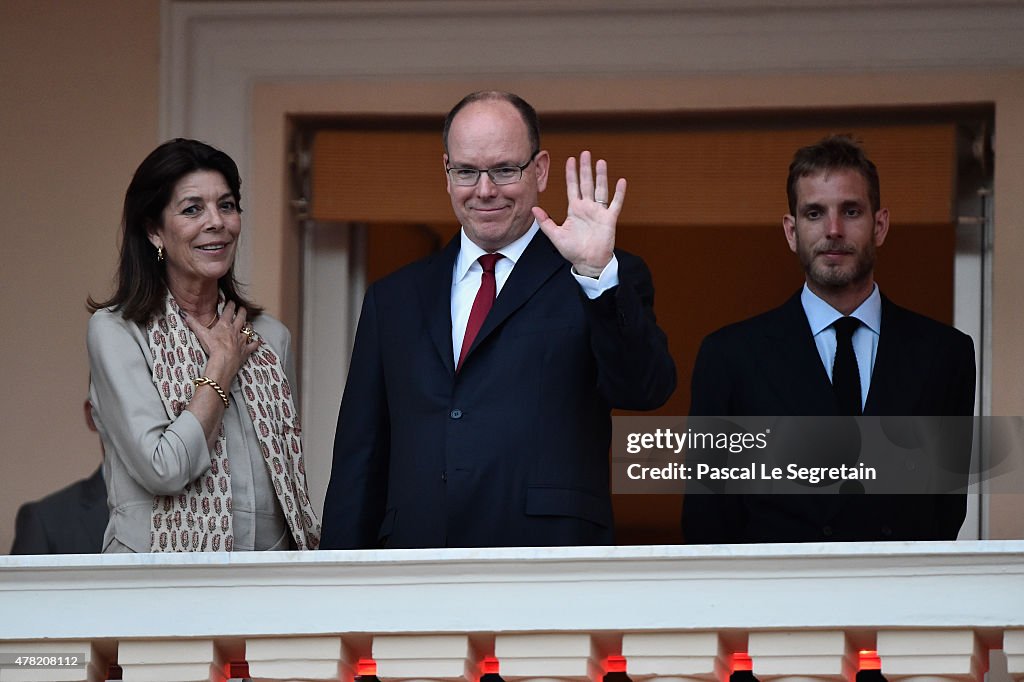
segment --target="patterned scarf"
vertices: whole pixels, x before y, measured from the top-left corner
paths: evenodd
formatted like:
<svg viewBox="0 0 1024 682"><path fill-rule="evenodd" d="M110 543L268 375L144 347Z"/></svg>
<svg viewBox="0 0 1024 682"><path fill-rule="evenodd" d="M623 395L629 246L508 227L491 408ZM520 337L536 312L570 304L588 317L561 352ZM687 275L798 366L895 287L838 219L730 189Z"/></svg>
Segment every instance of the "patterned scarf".
<svg viewBox="0 0 1024 682"><path fill-rule="evenodd" d="M301 430L291 393L291 388L278 354L264 342L248 359L236 375L278 500L298 549L314 549L319 545L320 525L308 498L300 436ZM151 520L151 552L233 551L232 507L230 473L223 425L221 423L211 457L211 466L207 473L186 485L179 495L155 495ZM153 362L153 379L169 417L177 418L190 402L194 391L193 380L200 376L208 358L198 339L187 326L173 297L167 295L164 315L147 324L147 335Z"/></svg>

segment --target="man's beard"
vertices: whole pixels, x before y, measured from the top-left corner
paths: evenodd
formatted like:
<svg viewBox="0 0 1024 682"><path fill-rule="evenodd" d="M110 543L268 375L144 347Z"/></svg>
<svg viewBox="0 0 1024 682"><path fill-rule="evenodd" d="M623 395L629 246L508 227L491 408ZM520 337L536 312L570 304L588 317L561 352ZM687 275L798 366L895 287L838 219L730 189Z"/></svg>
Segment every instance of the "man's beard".
<svg viewBox="0 0 1024 682"><path fill-rule="evenodd" d="M805 249L799 249L801 263L809 280L825 289L842 289L852 284L864 281L872 273L875 261L875 245L869 242L861 252L857 253L856 247L844 240L822 242L810 255ZM815 257L827 251L854 254L855 258L852 263L841 265L828 265Z"/></svg>

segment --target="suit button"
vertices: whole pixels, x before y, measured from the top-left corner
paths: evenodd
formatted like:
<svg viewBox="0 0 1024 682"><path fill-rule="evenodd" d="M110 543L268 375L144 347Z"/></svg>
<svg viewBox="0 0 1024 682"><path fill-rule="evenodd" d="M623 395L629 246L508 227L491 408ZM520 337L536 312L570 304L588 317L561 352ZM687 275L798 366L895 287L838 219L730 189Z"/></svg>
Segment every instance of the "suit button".
<svg viewBox="0 0 1024 682"><path fill-rule="evenodd" d="M891 537L893 533L891 527L887 526L882 526L881 531L882 535L887 538Z"/></svg>
<svg viewBox="0 0 1024 682"><path fill-rule="evenodd" d="M454 409L450 411L450 417L453 419L459 419L463 416L463 412L459 409Z"/></svg>
<svg viewBox="0 0 1024 682"><path fill-rule="evenodd" d="M832 536L833 534L833 529L829 526L827 525L823 527L822 532L823 536L827 538Z"/></svg>
<svg viewBox="0 0 1024 682"><path fill-rule="evenodd" d="M441 478L442 482L446 482L447 480L447 475L446 471L443 471L441 475Z"/></svg>

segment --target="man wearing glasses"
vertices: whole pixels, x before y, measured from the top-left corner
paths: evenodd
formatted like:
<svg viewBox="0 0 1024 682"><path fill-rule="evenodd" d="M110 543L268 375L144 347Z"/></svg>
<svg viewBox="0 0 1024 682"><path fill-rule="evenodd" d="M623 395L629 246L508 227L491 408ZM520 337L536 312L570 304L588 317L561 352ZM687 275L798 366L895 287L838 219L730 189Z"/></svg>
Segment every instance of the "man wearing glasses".
<svg viewBox="0 0 1024 682"><path fill-rule="evenodd" d="M462 230L444 249L371 285L365 296L339 419L321 548L526 546L612 544L613 528L608 476L611 408L650 410L663 404L675 388L675 367L653 313L653 285L647 266L636 256L613 250L616 224L627 185L621 178L610 194L605 161L592 168L589 151L567 161L568 216L560 226L537 203L547 184L550 156L541 146L536 111L522 99L509 93L477 92L461 100L446 117L443 136L447 189Z"/></svg>

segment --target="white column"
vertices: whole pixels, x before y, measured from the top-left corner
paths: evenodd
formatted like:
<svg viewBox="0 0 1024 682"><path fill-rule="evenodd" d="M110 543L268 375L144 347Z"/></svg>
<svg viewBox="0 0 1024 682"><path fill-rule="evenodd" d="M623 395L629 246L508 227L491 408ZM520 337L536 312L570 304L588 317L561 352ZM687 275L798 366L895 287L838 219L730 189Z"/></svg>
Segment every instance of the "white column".
<svg viewBox="0 0 1024 682"><path fill-rule="evenodd" d="M763 682L806 682L828 680L837 682L852 680L856 673L856 653L843 631L762 631L749 633L747 651L753 661L753 674Z"/></svg>
<svg viewBox="0 0 1024 682"><path fill-rule="evenodd" d="M373 638L372 656L377 666L377 677L384 682L395 680L419 681L428 680L450 682L475 682L479 677L479 658L470 643L468 635L381 635Z"/></svg>
<svg viewBox="0 0 1024 682"><path fill-rule="evenodd" d="M1017 682L1024 682L1024 629L1014 629L1004 631L1003 636L1003 650L1006 658L1008 674Z"/></svg>
<svg viewBox="0 0 1024 682"><path fill-rule="evenodd" d="M261 638L247 639L245 645L250 677L255 682L286 680L318 681L323 680L350 682L353 678L353 664L350 653L339 637L289 637L285 638Z"/></svg>
<svg viewBox="0 0 1024 682"><path fill-rule="evenodd" d="M627 660L627 673L633 681L647 680L651 682L680 682L686 680L699 680L710 682L727 680L730 672L728 656L717 634L713 632L695 632L691 633L628 633L623 635L622 654Z"/></svg>
<svg viewBox="0 0 1024 682"><path fill-rule="evenodd" d="M118 646L118 665L122 668L123 682L223 682L227 680L227 662L213 640L198 640L177 639L160 641L138 640L121 641Z"/></svg>
<svg viewBox="0 0 1024 682"><path fill-rule="evenodd" d="M18 642L0 642L0 659L4 664L0 669L0 682L101 682L106 679L107 665L106 658L98 654L93 645L87 641L50 641ZM23 661L23 665L17 665L13 660L19 657L54 658L58 662L74 659L74 667L49 667L46 660L42 665L29 665L40 661Z"/></svg>
<svg viewBox="0 0 1024 682"><path fill-rule="evenodd" d="M938 682L982 680L983 673L987 668L987 651L982 646L973 630L926 630L888 631L884 630L877 633L877 649L882 665L882 672L890 682Z"/></svg>
<svg viewBox="0 0 1024 682"><path fill-rule="evenodd" d="M495 639L495 655L499 661L501 678L509 682L547 682L551 680L564 680L601 682L604 672L601 657L591 636L587 634L523 634L519 635L497 635Z"/></svg>

